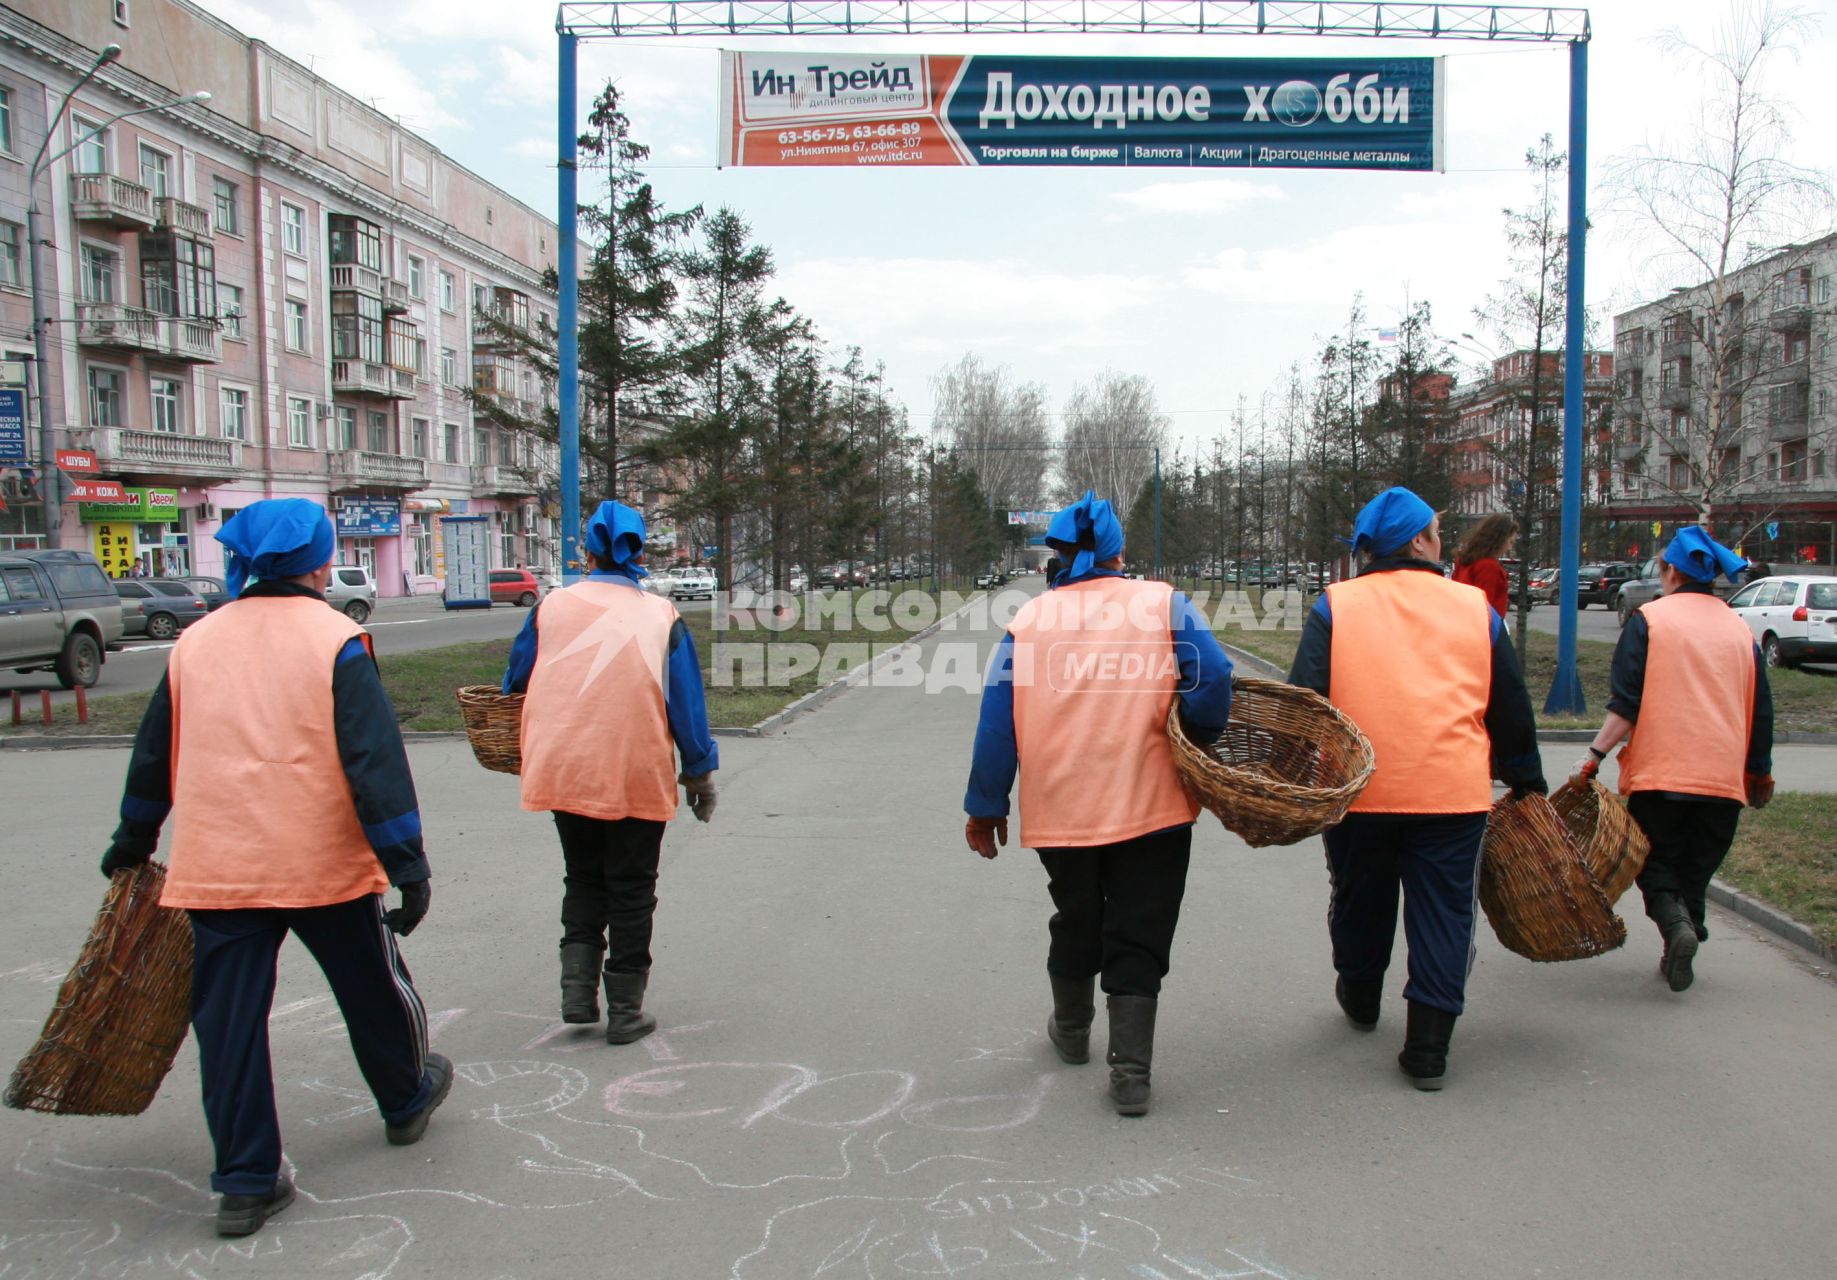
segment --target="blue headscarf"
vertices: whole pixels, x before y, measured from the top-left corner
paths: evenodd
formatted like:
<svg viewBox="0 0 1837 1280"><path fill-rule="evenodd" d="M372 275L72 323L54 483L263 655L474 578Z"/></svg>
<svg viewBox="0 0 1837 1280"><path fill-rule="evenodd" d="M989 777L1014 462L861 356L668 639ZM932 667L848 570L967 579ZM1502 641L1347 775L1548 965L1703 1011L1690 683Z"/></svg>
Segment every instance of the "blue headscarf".
<svg viewBox="0 0 1837 1280"><path fill-rule="evenodd" d="M262 499L237 512L214 536L227 550L226 591L232 599L238 598L251 578L269 580L289 578L311 573L332 562L335 548L334 527L323 506L306 498Z"/></svg>
<svg viewBox="0 0 1837 1280"><path fill-rule="evenodd" d="M639 512L615 500L608 500L601 503L587 522L585 534L585 547L604 565L610 565L618 571L635 578L648 576L647 570L634 559L642 553L646 536L645 524Z"/></svg>
<svg viewBox="0 0 1837 1280"><path fill-rule="evenodd" d="M1407 488L1397 486L1386 490L1365 505L1356 518L1353 539L1338 539L1356 551L1367 550L1375 557L1389 556L1403 549L1432 523L1436 513L1425 501Z"/></svg>
<svg viewBox="0 0 1837 1280"><path fill-rule="evenodd" d="M1735 575L1749 568L1750 562L1716 541L1699 526L1690 526L1680 530L1667 547L1663 559L1691 579L1706 584L1713 582L1719 572L1734 581Z"/></svg>
<svg viewBox="0 0 1837 1280"><path fill-rule="evenodd" d="M1121 554L1124 546L1124 531L1110 503L1096 498L1094 490L1087 490L1086 494L1076 503L1056 514L1050 522L1046 536L1050 543L1062 543L1071 559L1059 577L1060 582L1076 581L1090 574L1096 564Z"/></svg>

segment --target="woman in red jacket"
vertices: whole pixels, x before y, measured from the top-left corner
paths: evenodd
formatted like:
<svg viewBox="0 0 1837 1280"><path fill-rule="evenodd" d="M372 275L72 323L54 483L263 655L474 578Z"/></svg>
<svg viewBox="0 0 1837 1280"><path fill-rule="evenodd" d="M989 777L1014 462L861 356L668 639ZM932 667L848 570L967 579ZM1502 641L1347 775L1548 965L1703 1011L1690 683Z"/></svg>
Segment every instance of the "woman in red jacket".
<svg viewBox="0 0 1837 1280"><path fill-rule="evenodd" d="M1481 588L1492 607L1503 619L1510 613L1510 589L1508 575L1499 560L1510 555L1518 529L1516 523L1508 514L1494 514L1484 518L1469 530L1457 548L1452 580Z"/></svg>

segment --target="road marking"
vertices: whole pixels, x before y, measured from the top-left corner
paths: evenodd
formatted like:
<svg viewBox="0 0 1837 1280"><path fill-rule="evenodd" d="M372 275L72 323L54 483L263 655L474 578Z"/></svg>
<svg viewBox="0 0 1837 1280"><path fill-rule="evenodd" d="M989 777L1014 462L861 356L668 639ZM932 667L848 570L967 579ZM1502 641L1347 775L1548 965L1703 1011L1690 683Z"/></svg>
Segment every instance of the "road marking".
<svg viewBox="0 0 1837 1280"><path fill-rule="evenodd" d="M433 620L434 619L412 619L378 622L367 622L363 625L368 629L382 626L399 625L414 625Z"/></svg>
<svg viewBox="0 0 1837 1280"><path fill-rule="evenodd" d="M126 653L167 650L175 647L175 642L151 643L150 644L120 647L116 652Z"/></svg>

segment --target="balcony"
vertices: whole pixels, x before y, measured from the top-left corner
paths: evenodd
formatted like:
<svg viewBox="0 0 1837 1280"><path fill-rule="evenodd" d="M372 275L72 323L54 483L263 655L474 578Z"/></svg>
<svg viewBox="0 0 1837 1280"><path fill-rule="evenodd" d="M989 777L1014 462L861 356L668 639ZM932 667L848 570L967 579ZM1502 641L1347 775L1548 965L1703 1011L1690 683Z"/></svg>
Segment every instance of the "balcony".
<svg viewBox="0 0 1837 1280"><path fill-rule="evenodd" d="M502 496L530 496L537 493L537 485L518 467L489 465L476 468L472 485L473 497L484 498Z"/></svg>
<svg viewBox="0 0 1837 1280"><path fill-rule="evenodd" d="M1791 362L1783 364L1769 371L1766 380L1770 386L1779 386L1797 383L1808 383L1810 379L1810 362L1802 358Z"/></svg>
<svg viewBox="0 0 1837 1280"><path fill-rule="evenodd" d="M1658 396L1658 405L1664 409L1689 409L1695 389L1692 383L1662 387Z"/></svg>
<svg viewBox="0 0 1837 1280"><path fill-rule="evenodd" d="M222 359L222 343L220 325L213 319L161 316L159 320L160 351L164 356L178 360L202 362L216 362Z"/></svg>
<svg viewBox="0 0 1837 1280"><path fill-rule="evenodd" d="M78 305L77 341L81 345L131 352L138 351L161 352L161 317L150 311L116 303L82 303Z"/></svg>
<svg viewBox="0 0 1837 1280"><path fill-rule="evenodd" d="M335 359L332 363L332 380L334 393L396 399L414 398L414 374L407 373L404 387L403 372L381 363L351 359Z"/></svg>
<svg viewBox="0 0 1837 1280"><path fill-rule="evenodd" d="M1660 343L1659 354L1661 360L1666 360L1689 356L1692 352L1695 337L1691 334L1687 332L1675 337L1668 336Z"/></svg>
<svg viewBox="0 0 1837 1280"><path fill-rule="evenodd" d="M1645 441L1615 440L1613 448L1615 460L1624 461L1639 457L1645 452L1647 446Z"/></svg>
<svg viewBox="0 0 1837 1280"><path fill-rule="evenodd" d="M1810 329L1813 317L1813 308L1807 299L1782 303L1769 314L1769 327L1776 332L1806 331Z"/></svg>
<svg viewBox="0 0 1837 1280"><path fill-rule="evenodd" d="M1671 436L1660 433L1654 437L1660 454L1681 457L1689 457L1689 439L1682 435Z"/></svg>
<svg viewBox="0 0 1837 1280"><path fill-rule="evenodd" d="M173 197L156 197L153 202L156 225L193 239L206 240L212 238L212 220L208 210Z"/></svg>
<svg viewBox="0 0 1837 1280"><path fill-rule="evenodd" d="M385 293L385 277L378 271L363 265L347 263L334 263L329 266L329 289L336 291L354 291L380 297Z"/></svg>
<svg viewBox="0 0 1837 1280"><path fill-rule="evenodd" d="M177 482L234 480L243 476L242 442L232 440L111 427L76 432L80 446L93 450L104 473L143 478L169 479Z"/></svg>
<svg viewBox="0 0 1837 1280"><path fill-rule="evenodd" d="M408 312L410 305L410 297L406 283L392 278L383 278L382 285L383 308L386 313L399 314Z"/></svg>
<svg viewBox="0 0 1837 1280"><path fill-rule="evenodd" d="M425 488L428 482L428 463L422 459L356 450L346 450L329 454L328 477L331 489L336 492L387 490L413 491Z"/></svg>
<svg viewBox="0 0 1837 1280"><path fill-rule="evenodd" d="M97 222L120 228L151 229L155 224L152 196L148 188L107 173L79 173L70 176L70 192L73 217L80 222Z"/></svg>

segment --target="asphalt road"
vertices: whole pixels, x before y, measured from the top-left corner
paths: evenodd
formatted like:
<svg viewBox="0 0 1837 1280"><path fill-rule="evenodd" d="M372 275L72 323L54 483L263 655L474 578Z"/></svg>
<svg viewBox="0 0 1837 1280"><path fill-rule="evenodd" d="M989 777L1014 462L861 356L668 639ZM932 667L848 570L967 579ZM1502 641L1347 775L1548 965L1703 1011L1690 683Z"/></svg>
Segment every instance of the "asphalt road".
<svg viewBox="0 0 1837 1280"><path fill-rule="evenodd" d="M977 702L970 691L988 635L944 632L925 644L926 662L836 698L773 739L722 740L721 804L710 826L680 819L666 834L650 999L662 1032L617 1049L555 1020L559 856L551 823L517 808L516 780L480 770L457 740L412 747L436 882L432 915L403 948L433 1015L434 1045L460 1063L459 1083L420 1146L387 1147L323 984L302 948L288 944L272 1024L281 1117L301 1198L254 1239L230 1247L210 1235L209 1155L189 1045L149 1113L137 1119L89 1120L0 1113L0 1275L545 1279L583 1275L684 1278L1215 1280L1227 1276L1299 1280L1832 1275L1837 1258L1829 1217L1837 1164L1837 984L1780 943L1715 909L1692 991L1673 996L1655 974L1658 940L1631 904L1627 946L1587 962L1539 966L1504 952L1484 929L1445 1092L1419 1094L1400 1077L1402 938L1379 1030L1354 1032L1333 1005L1320 844L1253 851L1203 816L1159 1026L1152 1114L1119 1120L1102 1103L1103 1065L1063 1067L1044 1043L1046 888L1036 858L1012 845L990 864L964 850L960 804ZM0 1061L27 1048L100 898L95 862L111 828L120 753L73 751L0 756L13 809L0 855ZM1091 785L1105 784L1102 744L1091 744Z"/></svg>

